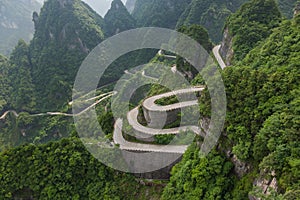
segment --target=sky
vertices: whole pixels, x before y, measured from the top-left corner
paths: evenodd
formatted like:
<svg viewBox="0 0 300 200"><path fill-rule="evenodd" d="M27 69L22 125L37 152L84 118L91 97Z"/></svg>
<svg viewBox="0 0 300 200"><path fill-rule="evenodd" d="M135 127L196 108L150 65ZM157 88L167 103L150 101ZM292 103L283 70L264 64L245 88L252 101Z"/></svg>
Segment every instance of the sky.
<svg viewBox="0 0 300 200"><path fill-rule="evenodd" d="M104 17L104 15L105 15L107 11L110 7L112 0L82 0L85 2L91 6L89 7L91 7L96 11L102 16ZM126 0L122 0L125 5Z"/></svg>
<svg viewBox="0 0 300 200"><path fill-rule="evenodd" d="M110 7L112 0L81 0L85 2L91 7L99 14L103 17L104 17L104 16ZM41 3L45 1L46 0L36 0ZM127 0L122 0L125 5L126 1Z"/></svg>

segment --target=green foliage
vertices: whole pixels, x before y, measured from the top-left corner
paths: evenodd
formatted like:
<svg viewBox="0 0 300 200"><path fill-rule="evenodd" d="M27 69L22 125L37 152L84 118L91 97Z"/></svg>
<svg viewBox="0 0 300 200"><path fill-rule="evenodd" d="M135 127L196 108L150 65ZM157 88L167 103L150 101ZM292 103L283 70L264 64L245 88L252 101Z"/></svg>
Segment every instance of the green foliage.
<svg viewBox="0 0 300 200"><path fill-rule="evenodd" d="M10 99L9 100L10 89L9 85L8 70L8 61L7 63L8 59L0 54L0 111L4 110L4 109L8 103Z"/></svg>
<svg viewBox="0 0 300 200"><path fill-rule="evenodd" d="M249 195L253 188L253 184L257 175L257 170L253 170L252 172L247 174L243 177L239 179L236 178L236 179L234 183L234 187L231 193L232 194L232 198L233 200L248 199Z"/></svg>
<svg viewBox="0 0 300 200"><path fill-rule="evenodd" d="M105 30L107 35L110 36L114 35L123 31L129 30L135 28L136 24L135 20L133 18L129 13L124 5L121 0L114 0L111 5L111 7L108 11L104 18L105 26Z"/></svg>
<svg viewBox="0 0 300 200"><path fill-rule="evenodd" d="M163 145L167 145L174 139L175 135L155 135L154 140L155 138L155 143Z"/></svg>
<svg viewBox="0 0 300 200"><path fill-rule="evenodd" d="M228 18L226 26L228 26L230 34L234 37L233 43L234 59L239 60L243 59L257 44L265 39L272 33L272 29L278 26L281 19L281 14L275 1L273 0L253 0L244 4L237 12L233 14Z"/></svg>
<svg viewBox="0 0 300 200"><path fill-rule="evenodd" d="M219 154L215 150L205 157L200 157L199 149L196 144L193 144L187 151L184 155L182 161L173 168L171 173L172 175L170 181L166 187L162 196L162 199L230 199L230 194L227 192L230 190L233 179L228 177L233 166L230 162L226 161L223 155Z"/></svg>
<svg viewBox="0 0 300 200"><path fill-rule="evenodd" d="M184 25L198 24L204 27L208 30L209 35L213 42L218 42L222 40L222 32L225 22L226 18L232 13L236 11L242 4L246 2L246 0L192 0L192 1L181 16L177 24L177 27Z"/></svg>
<svg viewBox="0 0 300 200"><path fill-rule="evenodd" d="M278 6L283 14L284 14L284 16L288 18L292 18L293 16L293 9L297 1L298 0L277 0Z"/></svg>
<svg viewBox="0 0 300 200"><path fill-rule="evenodd" d="M298 166L299 154L295 153L299 151L299 86L300 82L299 71L299 48L300 43L299 28L296 18L289 21L284 21L278 28L274 29L270 37L263 43L250 52L242 62L237 66L225 69L224 74L224 79L228 101L228 109L226 121L226 133L233 144L233 152L241 159L246 160L259 167L262 172L269 174L274 170L278 183L280 194L299 188L299 164Z"/></svg>
<svg viewBox="0 0 300 200"><path fill-rule="evenodd" d="M172 0L137 0L135 4L135 7L133 12L132 15L136 20L139 27L156 27L171 28L171 29L175 28L177 21L182 13L183 13L185 9L191 1L192 0L178 0L174 1Z"/></svg>
<svg viewBox="0 0 300 200"><path fill-rule="evenodd" d="M177 95L173 95L173 96L161 98L162 99L157 99L154 103L162 106L174 104L179 102L179 101L176 96Z"/></svg>
<svg viewBox="0 0 300 200"><path fill-rule="evenodd" d="M300 120L299 116L300 98L299 99L300 90L296 90L291 93L295 95L293 100L287 105L282 110L275 113L266 120L263 127L258 134L255 139L254 154L257 160L261 161L260 166L261 169L266 169L269 171L275 170L278 175L278 179L280 184L281 189L285 191L292 189L296 189L300 187L299 183L300 175L299 167L300 165L300 156L295 152L298 152L300 148L299 141L299 136L300 128L299 124Z"/></svg>
<svg viewBox="0 0 300 200"><path fill-rule="evenodd" d="M115 0L111 10L104 20L79 0L65 1L48 0L45 4L40 15L35 23L36 33L30 45L21 40L11 55L10 60L0 56L0 111L14 109L22 111L16 119L12 114L8 114L7 119L0 121L0 164L0 198L11 199L19 195L32 193L36 199L148 199L153 196L158 197L161 192L138 185L132 176L116 172L102 165L89 154L77 138L61 139L75 134L71 118L53 116L33 117L29 113L41 111L68 111L67 103L70 98L71 90L75 75L80 64L89 51L104 39L104 30L109 35L114 34L119 27L121 31L131 28L134 22L127 12L116 11L119 1ZM229 19L228 24L235 37L234 43L237 65L224 70L223 75L228 100L227 113L224 134L217 150L213 150L207 157L200 157L197 141L193 144L184 155L182 161L173 168L171 178L163 193L162 199L243 199L248 198L249 193L269 199L294 199L299 196L300 163L299 150L300 116L299 64L300 38L299 33L300 15L289 21L282 21L281 16L273 0L254 0L245 5ZM217 40L224 18L236 9L243 1L193 1L188 8L189 0L175 2L153 0L149 1L138 1L133 15L137 20L139 26L151 26L174 27L179 16L186 9L181 19L187 24L201 24L209 28L210 35ZM141 64L156 54L157 50L133 52L118 59L106 73L100 84L110 83L118 79L125 69ZM274 171L278 184L278 192L273 191L270 196L264 196L253 188L253 182L263 171L267 176ZM221 152L225 143L237 157L252 166L252 172L239 179L232 173L233 165ZM182 26L179 30L198 41L209 52L212 46L206 30L198 25ZM102 105L96 108L101 113L98 119L105 133L111 136L113 129L113 116L110 110ZM156 136L156 143L165 144L174 138L178 144L195 135L184 134L177 136ZM202 114L210 116L210 98L206 89L201 98L200 109ZM151 86L150 96L170 91L158 84ZM191 71L191 67L185 64L183 59L177 58L177 66L187 71ZM177 98L172 97L161 100L161 104L177 103ZM164 76L164 81L179 88L185 87ZM196 85L205 83L200 75L196 74L196 78L191 82ZM25 143L34 143L9 150L7 148ZM135 96L131 103L137 104L141 96ZM161 62L160 58L155 57L152 62ZM47 143L52 140L61 141ZM42 143L48 144L35 146Z"/></svg>
<svg viewBox="0 0 300 200"><path fill-rule="evenodd" d="M212 50L213 46L211 41L210 40L208 33L206 29L199 25L194 24L192 25L186 26L182 26L178 28L178 31L185 34L193 39L201 45L205 50L210 51Z"/></svg>
<svg viewBox="0 0 300 200"><path fill-rule="evenodd" d="M98 117L98 118L100 125L102 129L105 134L109 134L113 133L114 121L113 113L110 111L109 111L107 112L101 113L103 114Z"/></svg>
<svg viewBox="0 0 300 200"><path fill-rule="evenodd" d="M11 99L10 103L12 107L19 111L34 111L36 104L35 88L32 81L31 68L31 62L29 56L29 47L24 41L20 40L18 44L13 51L10 58L10 70L9 70L12 88Z"/></svg>
<svg viewBox="0 0 300 200"><path fill-rule="evenodd" d="M206 29L199 25L197 25L193 24L195 25L185 26L180 26L182 27L178 28L178 31L185 34L193 39L201 45L205 50L209 52L212 48L213 46L208 35L208 33ZM179 57L177 57L176 62L177 68L179 71L188 72L192 72L194 78L199 72L190 64L184 61L183 58Z"/></svg>
<svg viewBox="0 0 300 200"><path fill-rule="evenodd" d="M52 110L57 110L63 107L71 97L71 89L78 69L86 55L100 42L104 39L104 34L102 28L104 25L104 20L86 5L79 0L67 1L64 6L58 1L54 0L50 0L45 2L40 14L35 24L35 32L34 37L30 44L30 59L32 63L32 78L36 88L38 97L37 106L39 110L47 111ZM47 104L44 103L47 100Z"/></svg>
<svg viewBox="0 0 300 200"><path fill-rule="evenodd" d="M0 193L1 199L11 199L12 196L26 188L32 190L34 198L41 199L137 199L137 197L142 196L141 192L146 188L138 184L135 180L133 176L121 173L115 173L112 169L105 166L89 154L84 147L80 140L75 138L64 139L59 142L52 142L45 145L36 146L34 145L27 145L1 153L0 158L0 184L1 188Z"/></svg>

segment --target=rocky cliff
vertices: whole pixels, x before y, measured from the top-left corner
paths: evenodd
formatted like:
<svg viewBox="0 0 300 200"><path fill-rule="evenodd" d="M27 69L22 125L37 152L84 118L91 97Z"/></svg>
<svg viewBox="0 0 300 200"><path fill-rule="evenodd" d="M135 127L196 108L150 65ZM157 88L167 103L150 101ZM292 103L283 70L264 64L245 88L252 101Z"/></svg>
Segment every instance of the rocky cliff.
<svg viewBox="0 0 300 200"><path fill-rule="evenodd" d="M130 14L127 9L124 5L121 0L113 0L111 6L104 18L105 25L105 29L107 36L111 36L121 32L135 28L136 24L135 20L133 18Z"/></svg>
<svg viewBox="0 0 300 200"><path fill-rule="evenodd" d="M220 53L226 65L229 66L231 65L231 61L234 55L233 46L233 37L230 35L228 27L226 27L224 31L223 39L222 40L221 44Z"/></svg>

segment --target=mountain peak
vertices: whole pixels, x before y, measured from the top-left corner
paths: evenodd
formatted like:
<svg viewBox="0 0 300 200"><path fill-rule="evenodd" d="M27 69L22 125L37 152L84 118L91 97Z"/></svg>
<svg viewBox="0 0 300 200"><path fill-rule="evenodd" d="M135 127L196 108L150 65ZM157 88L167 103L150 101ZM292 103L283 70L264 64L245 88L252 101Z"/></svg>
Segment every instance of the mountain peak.
<svg viewBox="0 0 300 200"><path fill-rule="evenodd" d="M111 36L120 32L135 28L136 23L132 16L130 14L125 6L121 0L113 0L111 4L111 8L108 11L104 18L106 34L109 36Z"/></svg>
<svg viewBox="0 0 300 200"><path fill-rule="evenodd" d="M136 1L137 0L127 0L126 3L126 5L125 5L129 12L130 13L132 13L134 9Z"/></svg>
<svg viewBox="0 0 300 200"><path fill-rule="evenodd" d="M300 12L300 2L299 0L296 4L295 8L294 9L294 16L298 15Z"/></svg>
<svg viewBox="0 0 300 200"><path fill-rule="evenodd" d="M124 6L124 5L121 0L113 0L111 4L111 9L115 9L118 10L119 8Z"/></svg>
<svg viewBox="0 0 300 200"><path fill-rule="evenodd" d="M35 27L36 31L30 45L31 53L33 76L33 81L37 86L38 94L41 98L37 107L43 107L43 99L51 99L52 104L47 105L47 110L56 108L58 104L63 104L71 95L71 89L64 86L68 85L72 85L79 67L82 61L91 50L104 39L104 19L94 11L86 4L79 0L49 0L45 2L40 14L35 13L34 16ZM50 88L55 88L54 90Z"/></svg>

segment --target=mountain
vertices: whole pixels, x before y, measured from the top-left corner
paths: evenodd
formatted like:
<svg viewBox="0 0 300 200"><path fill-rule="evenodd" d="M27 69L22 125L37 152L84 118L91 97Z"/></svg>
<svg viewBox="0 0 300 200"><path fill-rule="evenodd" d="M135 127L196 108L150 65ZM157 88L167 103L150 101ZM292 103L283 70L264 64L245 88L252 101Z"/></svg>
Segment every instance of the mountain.
<svg viewBox="0 0 300 200"><path fill-rule="evenodd" d="M106 16L105 15L109 9L111 4L112 0L82 0L86 3L100 15L102 16ZM125 5L126 1L127 0L122 0Z"/></svg>
<svg viewBox="0 0 300 200"><path fill-rule="evenodd" d="M235 13L230 16L227 21L225 31L224 38L222 43L221 52L222 56L226 59L227 64L234 62L234 60L242 60L249 52L252 49L261 41L265 39L272 33L272 29L278 26L280 22L282 17L279 8L274 0L253 0L246 3Z"/></svg>
<svg viewBox="0 0 300 200"><path fill-rule="evenodd" d="M121 32L127 30L135 28L136 24L135 20L134 19L130 14L127 9L124 5L121 0L113 0L110 8L104 18L105 25L105 29L108 36L111 36Z"/></svg>
<svg viewBox="0 0 300 200"><path fill-rule="evenodd" d="M17 45L14 49L10 57L9 64L9 71L11 82L10 80L11 86L11 95L10 105L14 108L19 111L28 111L26 112L34 111L36 104L35 86L33 85L31 72L32 70L29 55L30 57L29 50L29 46L22 40L20 40Z"/></svg>
<svg viewBox="0 0 300 200"><path fill-rule="evenodd" d="M137 0L127 0L125 5L129 13L132 13L135 7L135 4Z"/></svg>
<svg viewBox="0 0 300 200"><path fill-rule="evenodd" d="M49 0L45 2L40 14L34 13L35 32L34 37L29 46L30 50L29 58L32 70L32 80L36 87L38 98L37 107L47 110L57 109L65 104L71 97L71 90L75 77L77 71L82 61L93 48L104 39L104 19L100 16L87 5L79 0ZM46 99L50 103L46 105L44 103Z"/></svg>
<svg viewBox="0 0 300 200"><path fill-rule="evenodd" d="M34 30L32 20L32 12L40 10L41 4L34 0L1 0L0 3L0 53L5 55L9 55L14 46L16 45L19 39L23 39L28 42L32 38Z"/></svg>
<svg viewBox="0 0 300 200"><path fill-rule="evenodd" d="M63 141L49 143L45 145L34 145L30 144L14 149L9 150L0 154L0 175L7 177L0 182L0 193L1 199L5 200L10 199L55 199L59 200L72 199L89 199L93 200L106 199L135 199L139 200L148 199L158 199L162 187L152 188L148 186L140 184L134 177L128 174L113 171L111 168L105 166L92 156L78 138L71 138L61 140ZM19 179L14 178L19 176Z"/></svg>
<svg viewBox="0 0 300 200"><path fill-rule="evenodd" d="M299 136L300 125L299 121L300 111L300 92L299 88L300 82L300 56L299 52L300 40L299 28L300 20L300 14L293 19L284 21L272 31L271 35L247 54L246 58L237 65L226 68L222 73L227 95L227 115L224 130L217 147L206 157L200 157L199 148L196 141L184 155L182 161L172 169L170 181L164 190L162 199L251 199L255 200L262 199L299 199L300 161L299 151L300 147ZM210 105L210 98L201 102L202 105ZM209 116L209 112L202 110L202 116ZM209 96L208 92L204 92L201 99Z"/></svg>
<svg viewBox="0 0 300 200"><path fill-rule="evenodd" d="M159 27L170 28L174 29L176 25L177 21L191 0L175 0L177 1L171 0L137 0L135 4L135 7L132 13L132 16L136 19L138 27L145 27L152 26Z"/></svg>
<svg viewBox="0 0 300 200"><path fill-rule="evenodd" d="M248 2L248 0L193 0L186 9L178 21L177 28L182 25L197 24L204 26L208 31L211 38L213 42L219 42L222 40L222 36L223 30L226 20L231 14L236 12L244 3ZM286 17L291 18L293 15L293 9L295 4L297 0L277 0L277 4L278 4L281 11Z"/></svg>
<svg viewBox="0 0 300 200"><path fill-rule="evenodd" d="M293 16L293 9L296 4L297 0L277 0L278 5L283 15L288 18L292 18Z"/></svg>
<svg viewBox="0 0 300 200"><path fill-rule="evenodd" d="M181 16L177 24L177 28L183 25L197 24L201 25L207 29L209 33L209 35L213 42L219 42L222 38L222 32L226 19L230 14L235 12L241 5L248 0L192 0L192 1Z"/></svg>
<svg viewBox="0 0 300 200"><path fill-rule="evenodd" d="M113 144L114 114L108 99L95 106L99 123L104 129L106 138L79 138L74 125L73 118L69 116L71 105L70 101L74 78L83 60L96 45L107 37L131 26L131 19L120 0L114 0L107 16L103 19L85 3L79 0L47 0L40 13L34 11L33 18L35 31L33 39L28 43L23 40L19 41L8 58L0 55L0 159L0 199L153 199L210 199L239 200L243 199L290 200L299 199L300 183L300 88L300 2L296 7L294 17L290 19L285 18L280 12L275 0L252 0L246 3L226 20L222 47L233 53L234 62L229 66L219 70L226 90L226 120L217 144L206 157L199 151L204 138L197 136L178 162L172 169L170 180L141 179L145 174L131 174L115 171L101 163L86 150L87 146L97 149L100 154L106 154L105 147L119 148L120 144ZM209 125L211 114L211 100L215 87L206 87L203 78L193 70L191 65L183 59L167 52L150 49L150 51L135 51L119 58L102 78L110 86L97 90L100 96L114 89L113 83L131 67L146 63L149 59L158 66L149 65L143 72L129 70L127 75L135 84L143 75L147 80L154 79L160 71L161 65L169 66L168 75L175 76L180 71L190 79L192 86L204 88L199 95L199 108L191 109L192 113L200 112L199 124L202 131L206 131L206 127L214 128L213 124ZM180 14L185 21L188 17L178 13L185 11L190 2L185 1L182 7L174 1L138 0L134 11L141 27L141 22L166 27L174 27ZM213 46L207 31L200 24L179 25L177 30L188 35L199 42L209 53ZM195 11L208 8L209 12L215 14L218 5L223 6L220 14L231 13L229 9L237 6L230 3L204 0L191 7L187 13L193 16L211 16ZM150 84L135 91L126 108L142 104L144 96L151 96L169 91L163 84ZM139 145L160 144L168 144L173 135L158 135L153 143L147 142ZM155 103L161 105L170 105L178 102L174 95L158 99ZM168 125L164 128L178 128L181 119L185 114L177 113L173 115L179 119ZM187 87L166 77L161 83L168 83L172 86ZM142 107L139 108L138 122L147 125ZM125 134L128 141L138 143L139 139ZM123 131L133 131L129 123L125 122ZM211 75L210 80L216 78L208 66L204 71ZM184 143L186 133L174 137ZM192 52L197 60L200 52ZM94 126L93 122L87 121L88 126ZM99 131L88 133L98 136ZM109 158L114 158L115 154L108 154ZM160 173L156 170L154 177Z"/></svg>
<svg viewBox="0 0 300 200"><path fill-rule="evenodd" d="M4 110L5 106L8 104L9 98L9 82L7 64L8 59L5 57L1 55L0 56L0 110Z"/></svg>

